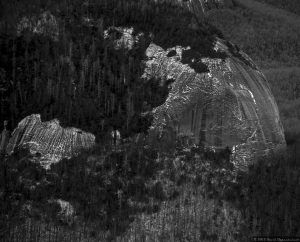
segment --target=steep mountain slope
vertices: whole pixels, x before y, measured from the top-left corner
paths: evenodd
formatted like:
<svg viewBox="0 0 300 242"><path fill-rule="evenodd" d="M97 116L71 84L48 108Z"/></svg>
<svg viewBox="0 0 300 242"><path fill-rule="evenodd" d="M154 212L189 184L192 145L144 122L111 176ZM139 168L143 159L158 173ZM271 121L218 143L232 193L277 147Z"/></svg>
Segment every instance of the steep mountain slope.
<svg viewBox="0 0 300 242"><path fill-rule="evenodd" d="M105 140L113 129L120 129L121 135L126 137L142 132L148 132L149 127L155 142L171 143L176 140L169 137L187 137L186 143L217 149L228 147L232 151L235 162L244 166L257 155L285 144L283 132L276 103L265 78L249 57L235 46L221 39L222 35L212 27L198 18L202 2L198 1L176 4L167 2L157 3L150 1L129 2L125 1L97 1L86 4L74 3L72 14L68 13L69 18L65 19L60 12L57 19L49 13L21 18L17 26L17 38L10 41L3 37L2 46L5 58L2 63L6 68L6 84L11 77L14 88L6 90L6 100L14 100L15 109L4 108L2 117L20 118L19 107L23 113L42 111L43 116L62 119L65 124L83 127ZM64 34L59 35L61 21L65 21ZM81 12L81 19L76 15L84 7L91 17ZM45 50L41 41L44 37L48 41ZM41 58L41 64L36 63L35 57ZM25 38L28 32L34 35L30 38ZM80 36L74 37L86 32L90 34ZM43 95L36 91L41 90ZM31 62L34 68L30 67Z"/></svg>
<svg viewBox="0 0 300 242"><path fill-rule="evenodd" d="M96 134L112 127L122 129L126 133L129 128L128 123L140 122L134 118L143 110L143 99L149 99L149 91L156 86L148 86L144 92L137 92L133 90L145 89L139 80L144 68L139 65L144 56L144 51L151 40L148 33L152 32L155 42L165 48L177 45L190 45L195 48L201 47L202 56L213 57L217 54L212 48L214 35L220 35L215 29L205 24L197 31L187 27L192 21L193 17L178 7L165 3L160 4L158 9L152 1L141 1L136 4L124 1L101 1L84 5L79 2L72 5L60 6L60 11L56 13L60 31L64 31L60 36L58 41L53 40L45 30L45 34L30 33L28 26L23 29L24 35L16 36L13 32L10 36L10 31L17 31L18 22L23 22L24 18L17 19L11 23L6 19L3 23L1 42L1 74L2 98L1 121L9 118L11 126L15 127L20 120L31 113L41 113L42 117L46 119L59 118L63 124L78 126ZM113 22L115 26L134 27L136 32L144 32L145 36L141 38L141 45L137 45L130 53L114 50L111 45L111 40L104 40L104 30L109 28ZM29 11L27 15L32 19L39 19L41 14ZM183 37L187 35L191 36L190 40ZM98 123L103 124L99 130ZM87 13L94 18L88 17ZM5 25L11 27L6 29Z"/></svg>
<svg viewBox="0 0 300 242"><path fill-rule="evenodd" d="M30 241L34 240L63 241L141 241L145 240L164 241L244 241L252 230L254 235L261 228L260 232L275 233L282 225L282 216L286 220L284 231L299 232L298 216L292 212L298 201L290 198L289 203L281 196L287 191L294 189L297 199L299 192L294 187L298 180L294 162L289 162L286 170L281 169L282 164L286 165L286 159L262 159L271 162L264 167L264 162L248 166L257 157L286 145L277 106L267 80L252 59L236 46L225 40L220 32L206 22L193 15L194 8L183 8L167 1L110 0L78 1L59 1L40 6L41 1L34 1L30 6L16 0L18 18L8 18L1 22L1 119L8 119L14 126L27 115L40 112L43 119L59 118L62 126L73 126L78 128L64 128L56 121L41 122L39 116L29 116L23 120L12 137L11 147L22 145L22 140L28 143L35 142L28 150L50 155L69 158L74 153L65 151L76 149L83 143L86 148L93 144L95 133L98 145L94 148L83 152L78 156L56 162L46 170L39 165L40 154L34 154L22 149L15 149L12 156L2 156L0 191L1 206L0 221L4 239ZM23 129L24 120L35 121ZM274 218L270 219L269 213L275 209ZM6 221L13 218L18 221L12 224ZM123 139L117 143L119 131ZM270 196L266 187L270 189L274 196ZM186 5L193 2L181 1Z"/></svg>

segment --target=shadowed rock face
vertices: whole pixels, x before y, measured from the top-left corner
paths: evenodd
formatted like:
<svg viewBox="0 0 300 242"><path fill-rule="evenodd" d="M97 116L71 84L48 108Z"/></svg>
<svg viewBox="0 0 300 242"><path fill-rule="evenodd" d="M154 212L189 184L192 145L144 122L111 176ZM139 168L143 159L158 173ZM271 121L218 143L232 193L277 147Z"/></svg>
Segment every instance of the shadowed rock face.
<svg viewBox="0 0 300 242"><path fill-rule="evenodd" d="M39 153L41 156L40 161L41 165L47 169L51 164L59 161L64 158L69 158L77 154L80 150L92 147L95 143L95 137L94 135L75 128L65 128L61 127L59 121L55 119L47 122L42 122L39 114L33 114L23 119L18 126L13 132L6 149L7 154L12 154L16 148L29 148L31 153Z"/></svg>

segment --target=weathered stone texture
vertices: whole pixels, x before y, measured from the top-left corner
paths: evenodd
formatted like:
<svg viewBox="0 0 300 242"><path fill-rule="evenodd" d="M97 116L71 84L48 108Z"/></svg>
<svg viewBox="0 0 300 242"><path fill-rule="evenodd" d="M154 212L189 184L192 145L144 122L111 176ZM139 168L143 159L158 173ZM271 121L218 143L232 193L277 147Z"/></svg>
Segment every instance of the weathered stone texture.
<svg viewBox="0 0 300 242"><path fill-rule="evenodd" d="M42 122L39 114L33 114L23 119L18 126L13 132L6 149L6 153L9 155L13 153L16 148L29 148L31 153L40 153L41 157L41 163L45 168L49 168L50 165L57 162L63 158L69 158L77 154L80 150L92 147L95 143L95 137L94 135L75 128L65 128L61 127L59 121L56 119L46 122Z"/></svg>

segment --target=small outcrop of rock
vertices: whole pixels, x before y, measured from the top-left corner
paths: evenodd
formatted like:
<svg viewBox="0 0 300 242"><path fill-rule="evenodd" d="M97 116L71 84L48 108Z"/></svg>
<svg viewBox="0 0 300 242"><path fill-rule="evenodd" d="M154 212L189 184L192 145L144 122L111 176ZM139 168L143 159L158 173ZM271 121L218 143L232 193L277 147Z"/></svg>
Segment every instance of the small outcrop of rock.
<svg viewBox="0 0 300 242"><path fill-rule="evenodd" d="M133 34L134 29L132 27L130 28L115 27L111 27L104 31L104 37L105 39L109 39L113 41L114 47L116 50L125 49L131 50L133 48L134 44L138 43L140 38L143 34L140 33L139 35L135 36Z"/></svg>
<svg viewBox="0 0 300 242"><path fill-rule="evenodd" d="M56 119L46 122L42 122L39 114L34 114L25 118L19 123L17 128L14 130L6 148L6 153L9 155L13 153L16 148L28 148L31 153L40 155L40 163L44 168L48 169L52 163L55 163L64 158L70 158L79 153L80 150L90 148L95 144L95 136L92 134L76 128L65 128L61 127L59 121Z"/></svg>
<svg viewBox="0 0 300 242"><path fill-rule="evenodd" d="M75 211L73 206L67 201L60 199L52 199L48 200L48 203L52 205L57 205L58 207L58 211L56 215L56 219L57 219L63 223L66 224L71 225L74 223Z"/></svg>
<svg viewBox="0 0 300 242"><path fill-rule="evenodd" d="M5 150L9 139L10 133L7 129L6 127L7 125L7 121L4 121L4 128L2 132L1 134L0 132L0 155L3 154L5 154Z"/></svg>

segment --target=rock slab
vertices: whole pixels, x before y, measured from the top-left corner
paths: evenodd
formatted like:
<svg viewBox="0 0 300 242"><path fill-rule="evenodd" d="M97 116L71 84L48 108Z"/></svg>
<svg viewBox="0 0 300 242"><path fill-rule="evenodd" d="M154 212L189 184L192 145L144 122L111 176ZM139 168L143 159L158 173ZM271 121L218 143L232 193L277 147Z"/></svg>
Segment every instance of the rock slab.
<svg viewBox="0 0 300 242"><path fill-rule="evenodd" d="M40 161L42 166L47 169L49 168L51 164L59 161L64 158L70 158L81 151L79 150L91 148L95 143L95 136L92 134L76 128L64 128L60 126L60 122L56 119L46 122L42 122L39 114L33 114L28 116L21 121L13 132L6 148L6 152L9 156L18 148L28 148L31 153L41 155Z"/></svg>

